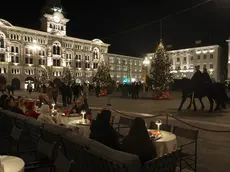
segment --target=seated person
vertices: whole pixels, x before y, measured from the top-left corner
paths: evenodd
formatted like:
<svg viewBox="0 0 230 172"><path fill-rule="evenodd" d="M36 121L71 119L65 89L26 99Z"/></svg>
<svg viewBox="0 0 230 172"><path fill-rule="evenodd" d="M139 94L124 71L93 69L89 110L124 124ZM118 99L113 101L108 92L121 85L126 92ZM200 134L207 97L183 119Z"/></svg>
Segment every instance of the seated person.
<svg viewBox="0 0 230 172"><path fill-rule="evenodd" d="M75 113L80 114L82 110L85 110L86 112L87 109L83 102L83 100L79 99L78 99L72 109L71 109L69 114L71 114Z"/></svg>
<svg viewBox="0 0 230 172"><path fill-rule="evenodd" d="M111 113L111 111L107 110L102 110L102 112L98 114L96 120L93 120L93 121L90 128L91 132L89 138L97 141L111 148L119 150L120 147L119 142L119 138L117 133L114 129L110 123Z"/></svg>
<svg viewBox="0 0 230 172"><path fill-rule="evenodd" d="M24 104L23 99L20 99L16 101L16 105L11 108L10 111L20 114L24 115L24 113L22 109L23 104L23 102Z"/></svg>
<svg viewBox="0 0 230 172"><path fill-rule="evenodd" d="M152 159L156 157L156 151L154 143L152 142L150 138L147 130L145 125L145 121L141 118L135 118L127 136L125 137L121 146L122 151L133 154L138 155L143 165L146 161L147 161Z"/></svg>
<svg viewBox="0 0 230 172"><path fill-rule="evenodd" d="M5 99L3 109L5 110L9 110L13 107L15 106L15 102L13 98L11 97L9 97Z"/></svg>
<svg viewBox="0 0 230 172"><path fill-rule="evenodd" d="M49 105L42 105L40 109L40 113L41 113L38 117L37 119L38 121L48 123L55 124L55 122L52 117L51 114Z"/></svg>
<svg viewBox="0 0 230 172"><path fill-rule="evenodd" d="M26 108L26 112L25 115L30 117L34 117L33 118L37 119L40 114L35 111L35 103L33 102L27 102Z"/></svg>
<svg viewBox="0 0 230 172"><path fill-rule="evenodd" d="M39 108L44 104L48 104L47 98L48 99L46 95L40 94L38 98L39 100L40 101L36 102L36 104Z"/></svg>

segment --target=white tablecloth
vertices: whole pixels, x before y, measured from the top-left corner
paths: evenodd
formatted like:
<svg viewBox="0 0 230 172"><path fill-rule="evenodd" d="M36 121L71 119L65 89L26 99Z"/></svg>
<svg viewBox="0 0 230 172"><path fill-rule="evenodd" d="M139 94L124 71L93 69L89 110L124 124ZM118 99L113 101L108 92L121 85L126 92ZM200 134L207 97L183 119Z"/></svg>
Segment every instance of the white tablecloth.
<svg viewBox="0 0 230 172"><path fill-rule="evenodd" d="M63 124L67 126L68 127L69 127L76 133L86 137L89 137L90 131L90 121L88 120L87 119L86 124L79 124L79 120L80 121L82 120L82 116L74 117L67 117L60 115L62 114L57 114L55 117L55 118L57 122L57 124Z"/></svg>
<svg viewBox="0 0 230 172"><path fill-rule="evenodd" d="M0 161L3 166L4 170L4 172L24 172L24 166L25 164L23 160L17 157L11 156L0 156Z"/></svg>
<svg viewBox="0 0 230 172"><path fill-rule="evenodd" d="M157 140L154 140L155 148L156 146L157 156L159 157L163 156L163 155L173 151L173 150L177 149L177 144L176 135L170 132L164 131L161 130L160 133L161 134L161 138Z"/></svg>

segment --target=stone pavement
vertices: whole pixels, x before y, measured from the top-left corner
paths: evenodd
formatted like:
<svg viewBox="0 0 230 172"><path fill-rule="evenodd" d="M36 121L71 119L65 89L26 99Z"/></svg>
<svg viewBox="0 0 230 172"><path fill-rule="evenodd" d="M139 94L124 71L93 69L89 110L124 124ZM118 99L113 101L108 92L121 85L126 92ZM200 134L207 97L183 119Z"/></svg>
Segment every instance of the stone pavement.
<svg viewBox="0 0 230 172"><path fill-rule="evenodd" d="M200 111L194 112L191 110L184 110L180 112L177 112L177 108L180 102L180 93L173 93L172 96L173 96L171 100L161 100L139 99L136 100L120 98L119 95L113 95L110 101L112 105L112 108L123 111L133 112L133 114L138 113L158 114L161 112L168 112L185 121L191 124L202 128L214 130L230 130L230 108L221 112L209 114L207 111ZM198 168L197 172L229 172L230 154L230 132L223 133L219 132L210 132L199 130L198 149L198 158L197 162ZM89 96L89 102L90 106L97 107L105 107L109 98L103 97L97 98L94 96ZM180 122L170 118L169 123L173 125L189 128L188 126L181 123ZM29 94L22 91L14 93L17 95L22 95ZM207 110L208 108L208 103L205 99L204 102ZM38 93L33 93L32 96L36 97ZM162 118L164 123L166 118ZM152 119L145 121L148 122ZM199 103L197 100L197 106Z"/></svg>

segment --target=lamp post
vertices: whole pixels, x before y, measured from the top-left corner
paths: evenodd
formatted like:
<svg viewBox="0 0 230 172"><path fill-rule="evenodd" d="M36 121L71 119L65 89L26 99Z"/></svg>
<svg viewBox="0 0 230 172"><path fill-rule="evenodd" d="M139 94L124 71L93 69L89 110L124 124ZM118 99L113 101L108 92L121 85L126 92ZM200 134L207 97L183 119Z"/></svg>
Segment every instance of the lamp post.
<svg viewBox="0 0 230 172"><path fill-rule="evenodd" d="M35 68L35 89L37 89L37 60L39 56L39 53L38 53L40 49L41 49L39 45L38 45L36 40L33 40L33 44L29 47L33 52L33 54L35 54L34 64Z"/></svg>

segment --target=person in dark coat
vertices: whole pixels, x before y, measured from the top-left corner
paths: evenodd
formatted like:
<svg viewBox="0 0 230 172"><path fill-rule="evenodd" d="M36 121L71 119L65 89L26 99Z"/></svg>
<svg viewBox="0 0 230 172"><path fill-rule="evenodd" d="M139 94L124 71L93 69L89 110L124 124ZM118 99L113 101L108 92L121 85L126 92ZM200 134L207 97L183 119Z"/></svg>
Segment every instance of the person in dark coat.
<svg viewBox="0 0 230 172"><path fill-rule="evenodd" d="M86 111L87 109L86 105L84 104L82 99L77 99L79 100L76 100L75 104L70 111L70 114L81 114L81 111L84 111L82 110Z"/></svg>
<svg viewBox="0 0 230 172"><path fill-rule="evenodd" d="M120 149L120 147L118 135L117 133L111 125L110 122L111 115L111 111L107 110L102 110L102 112L98 114L96 120L93 120L90 128L91 132L90 135L90 139L96 140L97 141L111 148L118 150Z"/></svg>
<svg viewBox="0 0 230 172"><path fill-rule="evenodd" d="M124 139L122 144L121 147L122 151L133 154L139 156L140 160L142 163L143 164L147 161L153 159L157 156L156 151L154 144L150 138L147 130L145 125L145 121L141 118L135 118L128 134Z"/></svg>
<svg viewBox="0 0 230 172"><path fill-rule="evenodd" d="M10 107L10 111L20 114L24 115L24 113L22 109L21 108L23 104L23 99L19 99L16 103L16 105L11 108Z"/></svg>
<svg viewBox="0 0 230 172"><path fill-rule="evenodd" d="M208 84L212 84L212 79L211 79L209 74L208 73L206 68L203 68L203 74L202 72L203 76L203 79L204 83Z"/></svg>

